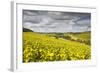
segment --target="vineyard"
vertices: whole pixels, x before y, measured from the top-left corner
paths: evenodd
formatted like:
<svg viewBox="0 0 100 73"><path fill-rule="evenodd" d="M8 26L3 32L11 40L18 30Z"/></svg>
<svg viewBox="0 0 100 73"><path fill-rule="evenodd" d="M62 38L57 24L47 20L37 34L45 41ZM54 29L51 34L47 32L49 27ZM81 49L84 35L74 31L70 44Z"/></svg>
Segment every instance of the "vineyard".
<svg viewBox="0 0 100 73"><path fill-rule="evenodd" d="M74 60L86 60L91 59L91 49L90 44L91 46L90 41L90 36L89 32L87 36L86 32L85 35L81 33L81 36L73 34L48 34L44 33L44 34L32 32L23 32L23 61L24 63L31 62L38 62L53 61L60 61L69 60L67 61ZM86 37L83 37L84 36Z"/></svg>

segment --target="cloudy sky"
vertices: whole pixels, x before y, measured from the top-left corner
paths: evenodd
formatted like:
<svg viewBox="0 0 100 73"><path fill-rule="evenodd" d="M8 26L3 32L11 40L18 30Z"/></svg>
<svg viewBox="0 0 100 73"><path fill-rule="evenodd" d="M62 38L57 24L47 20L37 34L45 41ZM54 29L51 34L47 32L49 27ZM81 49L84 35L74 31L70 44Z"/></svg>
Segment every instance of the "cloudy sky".
<svg viewBox="0 0 100 73"><path fill-rule="evenodd" d="M66 12L62 12L46 11L41 11L27 10L23 10L23 20L22 18L23 22L23 27L26 28L33 30L35 32L77 32L90 31L91 27L91 14L89 13L82 13Z"/></svg>

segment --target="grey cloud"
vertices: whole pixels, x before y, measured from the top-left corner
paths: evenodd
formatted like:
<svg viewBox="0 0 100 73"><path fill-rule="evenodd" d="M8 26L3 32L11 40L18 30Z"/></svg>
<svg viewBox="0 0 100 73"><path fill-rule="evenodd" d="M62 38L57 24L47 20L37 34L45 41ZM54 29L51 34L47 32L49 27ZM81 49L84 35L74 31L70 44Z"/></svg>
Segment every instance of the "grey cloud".
<svg viewBox="0 0 100 73"><path fill-rule="evenodd" d="M88 19L84 20L77 21L77 24L81 26L87 26L92 22Z"/></svg>
<svg viewBox="0 0 100 73"><path fill-rule="evenodd" d="M91 27L91 23L90 23L91 21L89 17L90 17L90 14L88 13L79 13L65 12L61 12L45 11L40 11L28 10L24 10L23 13L23 27L28 28L34 31L39 32L78 32L85 31L89 31Z"/></svg>

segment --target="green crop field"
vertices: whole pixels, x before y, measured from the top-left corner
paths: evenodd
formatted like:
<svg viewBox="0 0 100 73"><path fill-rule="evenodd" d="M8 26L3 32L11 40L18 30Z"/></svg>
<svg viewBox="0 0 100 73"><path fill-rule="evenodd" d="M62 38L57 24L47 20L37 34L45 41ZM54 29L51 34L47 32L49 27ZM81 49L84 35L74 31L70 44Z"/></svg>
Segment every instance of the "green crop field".
<svg viewBox="0 0 100 73"><path fill-rule="evenodd" d="M31 62L38 62L53 61L60 61L69 60L67 61L76 60L86 60L91 59L91 43L89 42L91 42L90 38L91 40L90 33L92 32L88 32L74 33L44 33L28 32L23 32L23 61L24 63Z"/></svg>

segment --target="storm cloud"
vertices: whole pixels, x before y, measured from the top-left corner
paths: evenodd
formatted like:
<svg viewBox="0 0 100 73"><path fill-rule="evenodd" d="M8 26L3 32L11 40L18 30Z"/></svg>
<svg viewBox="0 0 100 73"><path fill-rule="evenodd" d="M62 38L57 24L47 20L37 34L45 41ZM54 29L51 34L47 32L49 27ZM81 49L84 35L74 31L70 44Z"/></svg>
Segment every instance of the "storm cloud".
<svg viewBox="0 0 100 73"><path fill-rule="evenodd" d="M81 13L69 12L65 12L49 11L40 11L36 10L38 11L34 10L23 10L23 20L22 18L23 22L23 27L26 28L33 30L35 32L79 32L90 31L91 29L91 14L89 13Z"/></svg>

